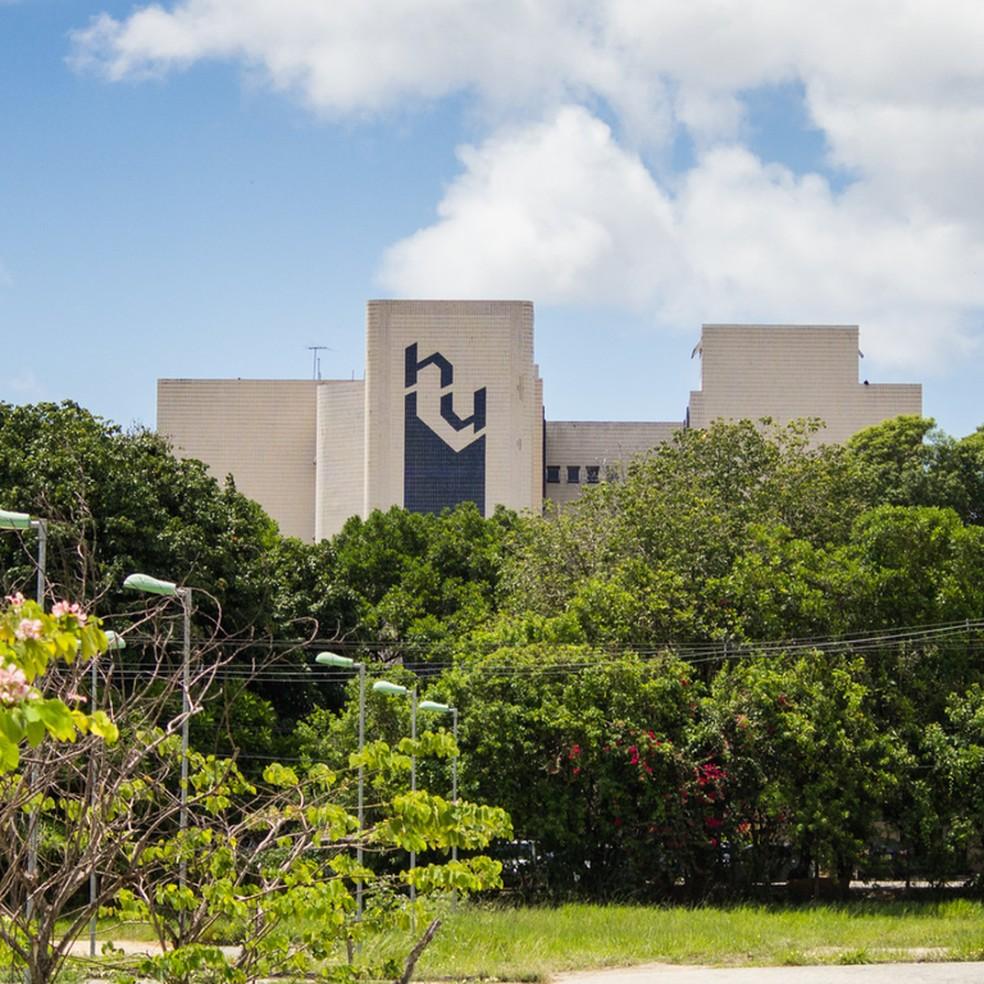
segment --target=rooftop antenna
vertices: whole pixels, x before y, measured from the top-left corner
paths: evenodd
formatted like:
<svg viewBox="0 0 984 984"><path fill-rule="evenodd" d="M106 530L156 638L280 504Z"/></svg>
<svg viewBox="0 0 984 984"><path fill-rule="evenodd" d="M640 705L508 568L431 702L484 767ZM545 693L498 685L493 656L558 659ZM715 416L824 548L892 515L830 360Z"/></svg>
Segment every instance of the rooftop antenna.
<svg viewBox="0 0 984 984"><path fill-rule="evenodd" d="M319 352L323 350L331 350L328 346L320 345L307 346L307 349L312 351L313 355L312 375L312 379L316 381L321 381L321 376L320 357Z"/></svg>

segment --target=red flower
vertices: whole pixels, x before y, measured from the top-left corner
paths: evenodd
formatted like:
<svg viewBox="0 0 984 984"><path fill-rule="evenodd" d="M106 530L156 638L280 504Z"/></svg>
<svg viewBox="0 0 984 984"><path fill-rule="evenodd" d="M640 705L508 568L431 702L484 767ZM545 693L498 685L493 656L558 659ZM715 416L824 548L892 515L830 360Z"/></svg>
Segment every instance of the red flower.
<svg viewBox="0 0 984 984"><path fill-rule="evenodd" d="M718 829L723 825L723 821L719 818L713 816L709 816L704 818L705 825L709 828L714 829Z"/></svg>
<svg viewBox="0 0 984 984"><path fill-rule="evenodd" d="M702 786L712 782L719 782L727 778L727 772L719 766L713 763L707 763L698 767L698 784Z"/></svg>

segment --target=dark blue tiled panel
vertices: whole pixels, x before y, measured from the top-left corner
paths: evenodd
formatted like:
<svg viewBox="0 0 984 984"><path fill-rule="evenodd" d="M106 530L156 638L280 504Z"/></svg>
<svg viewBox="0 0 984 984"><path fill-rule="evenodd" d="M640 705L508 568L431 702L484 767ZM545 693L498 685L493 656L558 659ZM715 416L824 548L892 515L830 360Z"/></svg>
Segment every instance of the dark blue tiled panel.
<svg viewBox="0 0 984 984"><path fill-rule="evenodd" d="M460 452L456 452L417 417L417 394L413 392L405 395L404 506L410 511L435 513L464 501L474 501L481 513L485 513L485 462L486 440L484 434Z"/></svg>

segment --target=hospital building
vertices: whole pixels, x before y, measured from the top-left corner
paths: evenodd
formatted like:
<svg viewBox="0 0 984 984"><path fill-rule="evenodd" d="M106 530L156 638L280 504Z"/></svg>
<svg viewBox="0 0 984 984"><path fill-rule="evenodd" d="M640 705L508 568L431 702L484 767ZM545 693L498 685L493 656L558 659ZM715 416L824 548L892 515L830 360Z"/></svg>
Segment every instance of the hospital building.
<svg viewBox="0 0 984 984"><path fill-rule="evenodd" d="M858 430L900 414L922 413L920 384L881 384L858 380L859 334L858 326L704 324L695 352L701 359L701 389L691 392L684 418L674 421L550 421L544 415L542 381L534 356L534 309L529 301L379 300L367 304L365 377L360 380L159 379L156 425L179 455L204 461L218 480L231 473L239 490L259 502L287 534L309 541L337 534L348 517L394 506L433 513L470 499L487 516L500 504L516 510L540 512L546 499L562 505L575 499L585 486L611 479L634 456L671 439L681 427L705 428L712 420L770 417L779 422L817 416L827 423L819 440L842 443Z"/></svg>

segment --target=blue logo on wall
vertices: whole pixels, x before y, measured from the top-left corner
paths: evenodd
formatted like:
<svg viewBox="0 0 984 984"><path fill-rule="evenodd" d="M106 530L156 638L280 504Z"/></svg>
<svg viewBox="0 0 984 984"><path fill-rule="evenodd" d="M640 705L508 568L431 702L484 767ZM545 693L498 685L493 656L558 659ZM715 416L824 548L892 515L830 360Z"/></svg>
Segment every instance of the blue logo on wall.
<svg viewBox="0 0 984 984"><path fill-rule="evenodd" d="M422 359L418 359L418 345L414 343L405 349L405 388L413 391L405 393L404 506L411 511L435 513L464 501L474 501L483 515L485 511L485 433L479 434L486 426L486 387L473 391L471 414L463 419L454 410L454 395L451 391L454 375L454 365L438 351ZM440 390L435 406L421 405L418 409L418 375L430 366L438 371ZM445 430L448 440L440 436L437 429Z"/></svg>

